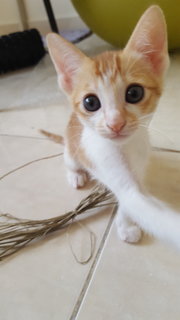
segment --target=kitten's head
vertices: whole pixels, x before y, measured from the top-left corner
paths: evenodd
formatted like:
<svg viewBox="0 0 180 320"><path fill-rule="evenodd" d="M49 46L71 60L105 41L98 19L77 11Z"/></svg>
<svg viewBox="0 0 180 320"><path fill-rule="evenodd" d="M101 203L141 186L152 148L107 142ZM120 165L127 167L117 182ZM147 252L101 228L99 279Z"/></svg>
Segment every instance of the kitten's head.
<svg viewBox="0 0 180 320"><path fill-rule="evenodd" d="M137 25L124 50L120 51L112 51L103 53L93 58L87 57L77 48L56 34L48 34L47 39L50 54L58 75L58 81L60 86L70 97L75 112L80 120L83 124L92 128L102 136L115 140L122 141L133 134L137 129L141 123L141 119L152 112L156 106L158 99L161 94L164 75L168 65L168 57L167 42L166 25L163 13L158 6L151 6L143 15Z"/></svg>

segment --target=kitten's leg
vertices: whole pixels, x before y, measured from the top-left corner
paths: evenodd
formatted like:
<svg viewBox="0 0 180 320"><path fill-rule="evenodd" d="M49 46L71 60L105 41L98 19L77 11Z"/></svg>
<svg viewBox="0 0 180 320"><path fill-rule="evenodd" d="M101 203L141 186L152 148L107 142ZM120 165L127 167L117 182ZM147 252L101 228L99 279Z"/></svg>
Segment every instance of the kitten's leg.
<svg viewBox="0 0 180 320"><path fill-rule="evenodd" d="M116 224L117 224L118 234L121 240L130 243L135 243L141 240L142 232L141 230L137 225L132 222L130 218L126 215L125 211L121 208L119 208L117 213Z"/></svg>
<svg viewBox="0 0 180 320"><path fill-rule="evenodd" d="M78 161L73 158L68 151L68 150L65 146L64 157L65 162L67 169L67 178L70 185L74 188L79 188L83 187L86 183L88 178L87 173L78 162Z"/></svg>

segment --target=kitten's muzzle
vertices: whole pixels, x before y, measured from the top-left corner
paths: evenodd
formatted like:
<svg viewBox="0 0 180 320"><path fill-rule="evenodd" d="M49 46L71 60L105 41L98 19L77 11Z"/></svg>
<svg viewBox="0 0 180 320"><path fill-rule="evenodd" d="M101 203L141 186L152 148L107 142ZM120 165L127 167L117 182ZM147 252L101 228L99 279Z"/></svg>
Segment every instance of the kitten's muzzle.
<svg viewBox="0 0 180 320"><path fill-rule="evenodd" d="M120 133L125 126L126 125L126 121L124 120L118 122L116 123L111 122L113 123L106 123L107 126L113 133L118 134Z"/></svg>
<svg viewBox="0 0 180 320"><path fill-rule="evenodd" d="M116 128L113 128L113 129L107 125L108 128L112 131L108 130L109 132L107 134L108 138L115 140L118 139L122 139L130 137L137 129L137 126L130 126L125 122L124 124ZM114 129L116 130L113 130Z"/></svg>

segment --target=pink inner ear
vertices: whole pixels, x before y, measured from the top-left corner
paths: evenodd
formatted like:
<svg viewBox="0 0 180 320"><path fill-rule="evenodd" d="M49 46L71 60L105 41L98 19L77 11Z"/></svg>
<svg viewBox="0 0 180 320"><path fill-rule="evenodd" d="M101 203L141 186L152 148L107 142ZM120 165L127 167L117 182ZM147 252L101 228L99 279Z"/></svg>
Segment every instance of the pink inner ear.
<svg viewBox="0 0 180 320"><path fill-rule="evenodd" d="M80 61L83 59L79 59L79 61L75 56L74 58L73 52L67 53L69 54L64 54L63 52L57 53L59 54L53 56L53 60L58 76L58 81L59 85L62 89L68 93L70 93L72 92L75 79L76 75L77 74L79 69L82 62Z"/></svg>
<svg viewBox="0 0 180 320"><path fill-rule="evenodd" d="M65 74L64 74L61 81L61 84L60 84L63 89L68 93L70 93L72 91L73 87L72 81L73 81L71 77L71 74L70 76Z"/></svg>
<svg viewBox="0 0 180 320"><path fill-rule="evenodd" d="M165 51L166 44L166 40L164 32L164 30L160 30L160 32L157 32L157 31L153 29L151 33L149 35L149 43L142 44L140 49L138 50L148 59L152 66L154 71L157 73L161 72L164 67L165 57L166 49Z"/></svg>
<svg viewBox="0 0 180 320"><path fill-rule="evenodd" d="M71 93L72 89L73 89L74 77L77 71L79 66L74 65L73 54L68 56L69 55L64 55L60 56L58 53L58 57L56 60L56 68L58 75L58 80L60 87L68 93ZM79 63L80 65L80 62Z"/></svg>
<svg viewBox="0 0 180 320"><path fill-rule="evenodd" d="M47 41L50 54L55 67L56 71L58 75L58 82L61 88L69 94L72 92L75 81L76 76L78 73L84 60L86 57L79 49L69 42L58 35L53 33L52 33L47 36Z"/></svg>
<svg viewBox="0 0 180 320"><path fill-rule="evenodd" d="M159 54L153 53L149 55L148 58L153 68L153 71L156 73L160 73L163 69L164 65L163 60L163 58L161 54Z"/></svg>

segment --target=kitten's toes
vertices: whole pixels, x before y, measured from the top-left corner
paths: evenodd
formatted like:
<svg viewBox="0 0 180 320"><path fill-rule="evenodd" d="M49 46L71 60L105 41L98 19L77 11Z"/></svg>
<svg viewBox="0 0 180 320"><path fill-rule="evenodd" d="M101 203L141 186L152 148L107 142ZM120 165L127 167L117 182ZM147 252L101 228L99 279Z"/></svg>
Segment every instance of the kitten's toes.
<svg viewBox="0 0 180 320"><path fill-rule="evenodd" d="M67 175L68 181L71 186L76 189L79 188L83 187L86 183L88 178L87 175L87 173L83 171L76 172L74 171L68 171Z"/></svg>
<svg viewBox="0 0 180 320"><path fill-rule="evenodd" d="M142 232L140 228L136 225L128 226L129 227L121 225L118 228L118 233L121 240L130 243L135 243L139 242L142 236Z"/></svg>

